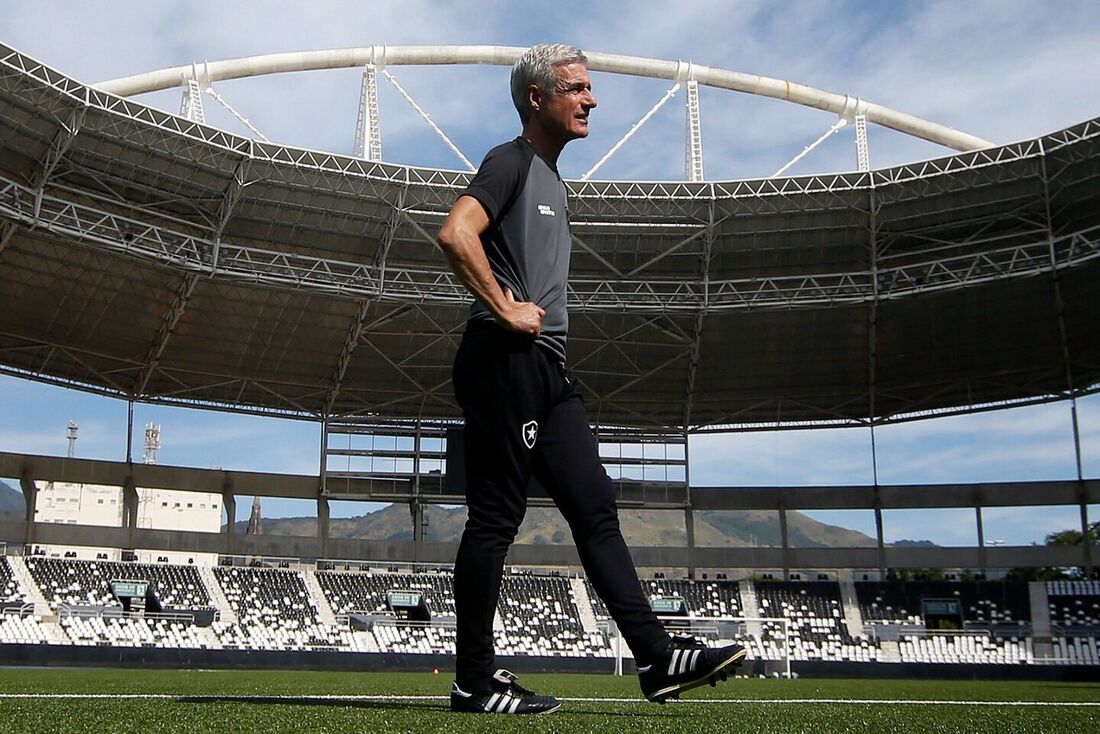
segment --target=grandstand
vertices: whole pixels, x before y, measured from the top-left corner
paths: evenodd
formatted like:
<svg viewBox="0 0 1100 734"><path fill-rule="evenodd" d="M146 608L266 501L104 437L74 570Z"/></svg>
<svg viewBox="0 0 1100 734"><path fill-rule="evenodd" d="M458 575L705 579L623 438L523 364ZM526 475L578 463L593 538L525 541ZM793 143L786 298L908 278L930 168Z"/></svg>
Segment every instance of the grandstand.
<svg viewBox="0 0 1100 734"><path fill-rule="evenodd" d="M423 507L463 502L461 433L446 376L467 298L435 250L430 234L469 173L395 165L370 157L377 121L365 107L360 157L315 153L234 135L202 124L200 90L261 65L207 64L200 80L196 67L88 86L0 44L0 372L142 402L315 419L324 438L318 473L306 476L162 466L127 462L0 453L0 477L18 477L27 505L23 521L2 521L0 654L17 661L101 662L114 652L150 664L427 667L454 653L453 545L423 539ZM868 428L932 416L1079 398L1100 386L1100 293L1094 288L1100 253L1100 119L1002 147L904 115L912 131L956 149L943 158L887 169L752 181L706 181L698 145L689 146L687 181L651 183L584 180L568 182L578 243L571 306L584 314L573 333L576 363L603 447L661 447L659 455L618 451L614 471L620 506L684 514L686 545L634 548L647 595L680 608L674 624L715 640L744 640L754 673L780 662L812 674L937 674L947 665L979 667L987 675L1034 675L1037 668L1087 670L1096 665L1100 594L1095 581L993 581L995 571L1017 567L1093 568L1095 545L1032 547L986 545L982 509L1060 505L1078 508L1086 532L1089 506L1100 501L1100 481L1089 479L973 485L697 488L690 485L687 435L705 431L844 426ZM498 651L518 669L612 671L622 650L614 627L569 547L523 544L512 548L494 630ZM883 538L882 511L929 507L973 509L979 544L964 548L890 547ZM874 512L878 534L872 547L798 548L787 537L788 511L862 509ZM778 516L782 536L776 547L716 548L696 546L692 513L702 510L766 510ZM412 540L352 540L330 536L330 501L398 502L409 506ZM301 537L236 533L237 496L297 498L317 503L317 533ZM47 482L118 488L118 525L44 521L37 505ZM228 520L219 531L139 523L141 498L161 490L194 494ZM593 68L668 79L692 92L699 84L735 89L730 71L592 53ZM511 63L516 49L436 49L433 55L398 47L383 49L385 63ZM856 122L900 126L899 112L822 92L825 107ZM183 113L174 116L126 98L157 85L183 88ZM892 569L962 568L985 580L923 582L891 580ZM123 609L114 582L130 582L162 609ZM364 100L377 70L375 48L341 57L364 68ZM88 549L89 557L61 556L62 548ZM730 345L746 345L730 370ZM429 619L414 619L402 608L413 605ZM531 505L550 504L535 486ZM289 312L312 328L288 325Z"/></svg>
<svg viewBox="0 0 1100 734"><path fill-rule="evenodd" d="M1 635L5 643L68 646L172 648L212 651L273 651L446 656L454 653L454 611L446 569L410 567L388 572L320 570L327 564L299 564L293 569L257 565L216 567L211 574L198 574L194 566L119 564L115 567L74 559L45 559L10 555L0 566L6 601ZM1093 666L1097 660L1095 607L1081 609L1097 599L1095 582L968 582L855 584L860 601L852 605L845 600L846 580L777 581L746 578L738 581L655 579L642 581L651 598L679 598L685 602L685 616L674 624L722 639L731 620L756 619L763 622L737 624L730 636L748 643L751 663L802 662L1005 665ZM569 669L569 658L605 659L608 672L618 652L605 609L582 577L561 574L545 575L514 568L505 577L494 633L501 656L528 659L548 668ZM907 594L982 600L988 605L969 607L962 627L953 633L927 628L919 609L886 619L870 616L886 598L884 588ZM110 601L106 579L121 573L130 578L176 579L172 594L186 587L186 603L167 613L126 613ZM1014 620L1011 627L990 623L986 611L1000 599L1061 600L1050 605L1055 634L1044 649L1037 648L1029 620ZM426 594L432 614L429 622L403 621L385 602L386 592L416 589ZM33 599L46 599L51 612L32 614ZM201 608L213 610L212 621L193 614ZM759 610L759 617L747 617L741 604Z"/></svg>

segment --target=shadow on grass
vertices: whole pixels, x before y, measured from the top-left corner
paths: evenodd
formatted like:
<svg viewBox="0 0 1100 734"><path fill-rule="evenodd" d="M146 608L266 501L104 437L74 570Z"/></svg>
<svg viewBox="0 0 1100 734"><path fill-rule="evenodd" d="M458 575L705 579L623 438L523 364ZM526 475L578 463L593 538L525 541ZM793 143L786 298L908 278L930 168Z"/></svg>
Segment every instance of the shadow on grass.
<svg viewBox="0 0 1100 734"><path fill-rule="evenodd" d="M412 711L433 711L443 713L450 713L449 705L445 702L432 701L329 699L308 696L290 697L255 695L213 695L191 696L183 695L174 700L180 703L203 704L228 703L259 705L324 706L346 708ZM622 716L634 718L662 718L677 717L675 709L632 711L600 710L575 710L565 703L560 712L574 716Z"/></svg>

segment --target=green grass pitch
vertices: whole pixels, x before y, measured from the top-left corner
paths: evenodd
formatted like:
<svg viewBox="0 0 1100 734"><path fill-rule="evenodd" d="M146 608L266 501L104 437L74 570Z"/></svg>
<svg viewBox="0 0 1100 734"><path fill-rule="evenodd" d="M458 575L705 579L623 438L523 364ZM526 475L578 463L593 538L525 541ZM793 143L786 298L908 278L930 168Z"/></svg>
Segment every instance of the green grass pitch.
<svg viewBox="0 0 1100 734"><path fill-rule="evenodd" d="M635 678L604 675L523 675L521 684L567 699L558 713L536 717L453 714L447 710L448 674L346 673L274 671L170 671L160 670L11 668L0 670L0 731L9 732L272 732L309 731L348 734L355 732L589 732L593 731L701 733L706 732L989 732L993 734L1100 731L1100 684L1013 682L854 680L773 680L739 679L689 692L682 701L660 706L641 700ZM408 696L403 699L381 700L376 696Z"/></svg>

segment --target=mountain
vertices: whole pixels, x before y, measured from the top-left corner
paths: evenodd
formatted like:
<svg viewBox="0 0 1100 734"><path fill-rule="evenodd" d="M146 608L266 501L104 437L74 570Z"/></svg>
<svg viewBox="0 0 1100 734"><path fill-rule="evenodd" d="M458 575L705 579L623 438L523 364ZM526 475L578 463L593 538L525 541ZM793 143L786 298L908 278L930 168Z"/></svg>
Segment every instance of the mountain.
<svg viewBox="0 0 1100 734"><path fill-rule="evenodd" d="M764 511L696 511L694 515L696 547L731 547L776 546L780 545L780 531L777 513ZM628 543L634 546L683 546L687 544L683 512L619 509L621 527ZM411 516L407 505L393 504L359 517L330 519L330 537L409 540L413 538ZM797 511L787 511L789 541L792 547L872 547L876 539L859 532L819 522ZM515 541L524 544L571 544L572 540L567 524L555 508L529 508ZM425 541L458 543L466 521L466 507L425 506ZM316 519L312 517L262 519L263 534L309 536L316 534ZM25 504L21 491L0 480L0 519L23 520ZM935 545L929 541L902 540L894 545ZM236 533L245 534L248 521L236 522Z"/></svg>
<svg viewBox="0 0 1100 734"><path fill-rule="evenodd" d="M699 547L779 546L780 531L777 513L762 511L696 511L695 516L695 544ZM635 546L686 545L683 513L665 510L657 511L621 509L618 516L628 543ZM363 538L397 540L412 540L411 516L407 506L395 504L362 516L330 520L330 536L340 538ZM876 545L874 538L852 530L819 522L799 512L789 510L787 514L789 543L795 547L868 547ZM529 508L515 542L525 544L570 544L572 540L567 524L555 508ZM450 508L431 505L425 507L426 525L424 537L427 542L459 542L466 519L466 507ZM313 535L316 531L316 519L311 517L263 519L263 533L273 535ZM237 522L237 532L244 533L248 522Z"/></svg>
<svg viewBox="0 0 1100 734"><path fill-rule="evenodd" d="M25 501L21 491L0 480L0 519L22 521L25 516Z"/></svg>

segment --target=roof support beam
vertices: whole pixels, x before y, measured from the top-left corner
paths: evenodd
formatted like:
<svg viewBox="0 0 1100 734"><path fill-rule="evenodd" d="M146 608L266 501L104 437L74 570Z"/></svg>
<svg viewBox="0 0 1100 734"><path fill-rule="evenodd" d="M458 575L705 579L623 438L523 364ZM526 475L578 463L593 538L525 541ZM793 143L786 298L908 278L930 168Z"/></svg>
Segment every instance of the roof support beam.
<svg viewBox="0 0 1100 734"><path fill-rule="evenodd" d="M686 451L686 432L690 429L695 389L695 381L701 353L701 344L704 321L706 315L709 290L709 279L710 261L714 236L715 214L713 202L709 208L708 217L709 221L704 233L705 237L704 248L700 263L703 292L703 306L696 315L691 346L689 354L688 373L685 389L684 409L682 427L685 432L685 453Z"/></svg>
<svg viewBox="0 0 1100 734"><path fill-rule="evenodd" d="M339 392L340 387L354 352L360 341L365 329L365 324L373 301L361 301L358 306L356 314L350 325L340 354L337 361L337 365L330 381L331 386L321 414L326 417L330 415Z"/></svg>
<svg viewBox="0 0 1100 734"><path fill-rule="evenodd" d="M143 366L132 393L132 397L142 396L176 327L192 297L198 278L198 274L194 272L186 272L175 293L174 299L162 317L161 324L147 355Z"/></svg>
<svg viewBox="0 0 1100 734"><path fill-rule="evenodd" d="M355 156L378 161L382 160L382 146L377 89L377 80L378 64L370 63L364 66L361 85L361 90L355 139Z"/></svg>
<svg viewBox="0 0 1100 734"><path fill-rule="evenodd" d="M1050 244L1049 253L1051 265L1052 294L1056 311L1065 375L1067 393L1071 402L1071 417L1074 441L1076 474L1079 485L1083 488L1083 469L1077 406L1071 353L1066 322L1066 308L1058 265L1058 257L1055 247L1054 231L1050 200L1050 181L1047 168L1047 157L1045 153L1040 159L1040 170L1047 239ZM1088 518L1088 505L1082 492L1079 508L1083 555L1082 559L1087 579L1092 576L1093 561Z"/></svg>
<svg viewBox="0 0 1100 734"><path fill-rule="evenodd" d="M244 189L248 185L247 180L251 157L243 157L239 161L232 178L220 202L215 228L212 234L213 248L210 269L211 275L217 271L221 239L225 229L233 214L235 208Z"/></svg>
<svg viewBox="0 0 1100 734"><path fill-rule="evenodd" d="M685 173L687 180L694 182L704 181L703 150L701 136L701 120L698 89L698 82L690 78L686 83L686 140Z"/></svg>
<svg viewBox="0 0 1100 734"><path fill-rule="evenodd" d="M375 301L361 301L358 307L356 314L349 327L342 350L332 377L330 381L330 387L322 411L322 416L330 416L340 391L341 386L355 349L364 341L364 335L371 330L405 314L413 307L409 305L402 305L390 310L372 321L367 321L371 306Z"/></svg>
<svg viewBox="0 0 1100 734"><path fill-rule="evenodd" d="M872 295L869 305L868 322L868 416L870 432L871 460L874 486L878 487L878 468L875 429L877 418L877 321L879 297L878 244L878 201L873 177L868 194L868 217L869 249ZM880 531L879 538L880 547L882 539Z"/></svg>
<svg viewBox="0 0 1100 734"><path fill-rule="evenodd" d="M402 187L399 192L397 202L390 211L378 253L375 262L375 270L378 275L378 294L383 294L385 290L386 270L390 250L398 232L403 214L407 216L404 211L404 204L407 191L407 187Z"/></svg>
<svg viewBox="0 0 1100 734"><path fill-rule="evenodd" d="M12 240L17 229L17 225L13 222L8 222L1 226L0 227L0 256L2 254L10 242Z"/></svg>
<svg viewBox="0 0 1100 734"><path fill-rule="evenodd" d="M33 219L36 224L39 219L43 195L50 178L75 140L83 125L87 110L86 106L82 105L71 111L66 121L52 140L49 148L44 159L41 163L34 180L35 200L34 204Z"/></svg>

